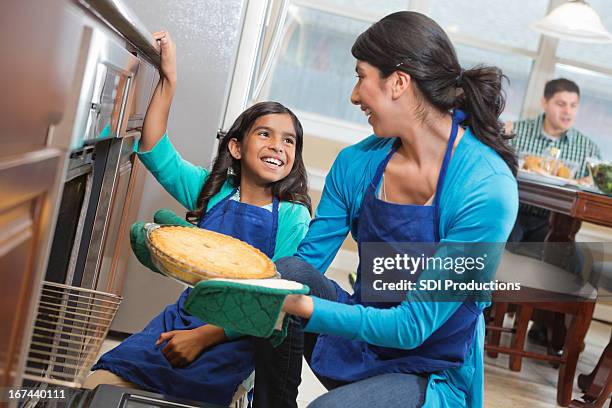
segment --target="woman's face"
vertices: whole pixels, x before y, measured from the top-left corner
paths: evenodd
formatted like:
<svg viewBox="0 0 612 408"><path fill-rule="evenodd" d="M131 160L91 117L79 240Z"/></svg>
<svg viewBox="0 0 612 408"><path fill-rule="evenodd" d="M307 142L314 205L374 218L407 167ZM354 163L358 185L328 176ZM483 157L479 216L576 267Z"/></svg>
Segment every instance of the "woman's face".
<svg viewBox="0 0 612 408"><path fill-rule="evenodd" d="M395 107L393 103L392 93L389 78L385 79L381 78L379 69L364 61L358 60L356 66L357 78L357 82L354 87L351 96L351 102L356 105L359 105L361 109L368 118L368 122L372 127L376 136L387 137L394 137L393 130L388 128L390 123L388 119L394 117Z"/></svg>
<svg viewBox="0 0 612 408"><path fill-rule="evenodd" d="M260 117L255 121L241 143L234 139L230 141L229 146L230 152L234 158L241 160L241 175L260 185L268 185L283 179L290 173L295 160L296 138L294 125L291 116L287 114L269 114Z"/></svg>

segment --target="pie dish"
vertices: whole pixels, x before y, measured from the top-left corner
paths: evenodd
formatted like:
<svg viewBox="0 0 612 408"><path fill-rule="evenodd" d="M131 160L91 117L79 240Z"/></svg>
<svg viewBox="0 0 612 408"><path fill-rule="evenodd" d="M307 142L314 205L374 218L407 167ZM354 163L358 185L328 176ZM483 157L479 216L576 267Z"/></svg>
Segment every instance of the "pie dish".
<svg viewBox="0 0 612 408"><path fill-rule="evenodd" d="M165 274L192 285L200 281L215 278L242 279L261 279L277 277L274 264L265 254L248 244L232 237L205 229L181 226L163 226L156 224L146 224L146 242L150 250L153 263Z"/></svg>

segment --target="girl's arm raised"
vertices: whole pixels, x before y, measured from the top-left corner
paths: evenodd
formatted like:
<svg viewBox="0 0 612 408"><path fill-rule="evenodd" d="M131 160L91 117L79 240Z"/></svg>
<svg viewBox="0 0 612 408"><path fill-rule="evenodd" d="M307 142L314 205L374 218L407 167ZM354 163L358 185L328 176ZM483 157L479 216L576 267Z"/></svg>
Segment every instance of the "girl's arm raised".
<svg viewBox="0 0 612 408"><path fill-rule="evenodd" d="M144 120L142 135L140 143L140 151L148 151L152 149L164 134L166 131L169 113L176 86L177 77L176 64L176 47L169 34L164 31L160 31L153 34L154 39L159 41L161 49L161 60L160 79L155 89Z"/></svg>
<svg viewBox="0 0 612 408"><path fill-rule="evenodd" d="M208 176L208 171L183 159L174 148L167 137L163 138L166 131L170 107L175 90L177 77L176 68L176 52L174 43L167 32L161 31L153 34L154 38L160 42L161 50L161 61L160 78L145 117L141 138L138 144L137 152L140 159L145 166L168 192L187 209L191 210L195 208L198 196L203 184Z"/></svg>

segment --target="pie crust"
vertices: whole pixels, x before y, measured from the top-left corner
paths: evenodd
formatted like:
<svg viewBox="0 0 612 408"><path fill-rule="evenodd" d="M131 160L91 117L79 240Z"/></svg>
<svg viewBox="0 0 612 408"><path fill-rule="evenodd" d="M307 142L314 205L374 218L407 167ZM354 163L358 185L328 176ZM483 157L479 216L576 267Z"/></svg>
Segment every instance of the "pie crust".
<svg viewBox="0 0 612 408"><path fill-rule="evenodd" d="M205 229L179 226L161 226L152 230L147 234L152 257L155 263L165 272L182 281L193 284L205 279L218 278L243 279L260 279L276 277L276 272L273 262L259 250L244 242L232 237Z"/></svg>

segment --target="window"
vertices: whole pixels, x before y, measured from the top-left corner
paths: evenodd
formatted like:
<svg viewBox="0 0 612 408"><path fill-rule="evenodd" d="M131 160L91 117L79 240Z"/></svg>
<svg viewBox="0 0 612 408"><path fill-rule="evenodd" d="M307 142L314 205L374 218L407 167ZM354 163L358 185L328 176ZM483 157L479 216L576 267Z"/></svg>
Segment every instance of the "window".
<svg viewBox="0 0 612 408"><path fill-rule="evenodd" d="M408 9L408 0L386 0L382 1L362 0L311 0L307 3L325 5L331 7L337 8L342 11L348 11L361 14L372 17L374 21L379 19L386 15L396 11ZM300 4L300 2L295 3Z"/></svg>
<svg viewBox="0 0 612 408"><path fill-rule="evenodd" d="M405 9L416 9L429 15L446 30L456 48L461 65L466 69L479 64L499 66L509 78L509 84L505 84L507 100L502 120L515 120L539 105L539 101L525 101L528 84L542 84L553 77L564 76L577 82L582 90L581 108L576 126L597 141L606 157L612 157L612 134L607 130L612 128L612 46L559 41L555 49L554 42L540 42L540 34L530 29L528 25L548 14L550 0L517 0L513 1L467 0L389 0L382 2L367 0L290 0L289 13L277 54L266 82L258 99L277 100L298 111L316 114L335 126L340 121L364 127L368 126L365 116L349 100L354 83L354 60L349 50L357 36L379 18L389 13ZM612 0L589 0L609 30L612 19ZM556 60L537 73L533 68L534 62L539 56L556 53Z"/></svg>
<svg viewBox="0 0 612 408"><path fill-rule="evenodd" d="M367 124L365 117L359 109L351 104L349 98L355 82L354 70L355 61L350 52L351 47L357 36L368 27L369 23L316 10L300 7L292 6L285 27L285 34L278 53L276 63L259 98L279 101L296 110L315 113L334 118L363 124Z"/></svg>
<svg viewBox="0 0 612 408"><path fill-rule="evenodd" d="M488 41L533 51L537 50L539 38L539 34L528 28L530 23L545 16L548 4L548 0L493 1L489 0L430 0L428 14L450 34L459 33L479 39L484 38Z"/></svg>
<svg viewBox="0 0 612 408"><path fill-rule="evenodd" d="M310 7L299 1L291 6L276 62L259 98L277 100L299 111L311 112L336 119L368 125L364 115L348 102L355 81L353 74L354 62L350 49L357 36L369 26L371 22L332 13L329 9L350 11L349 16L362 11L366 13L381 13L381 7L368 1L329 0L314 2L316 6ZM459 41L454 41L462 65L467 68L480 64L498 65L510 79L510 84L506 84L507 98L506 110L503 115L503 120L513 120L519 117L533 59L526 55L507 53L501 48L497 50L483 49L471 43L465 44ZM510 7L506 7L504 25L508 25L508 32L518 32L523 33L513 39L503 33L498 40L516 46L537 45L538 35L528 30L515 30L516 27L529 24L523 8L518 3ZM438 0L432 3L432 15L442 23L452 24L476 10L470 1L459 7L453 2ZM546 10L546 0L524 3L536 15L544 15ZM482 26L464 25L470 35L482 37L483 33L491 31L483 20ZM403 1L384 2L384 14L402 9ZM490 9L492 16L501 12L501 4ZM459 16L453 18L452 11L461 9Z"/></svg>

